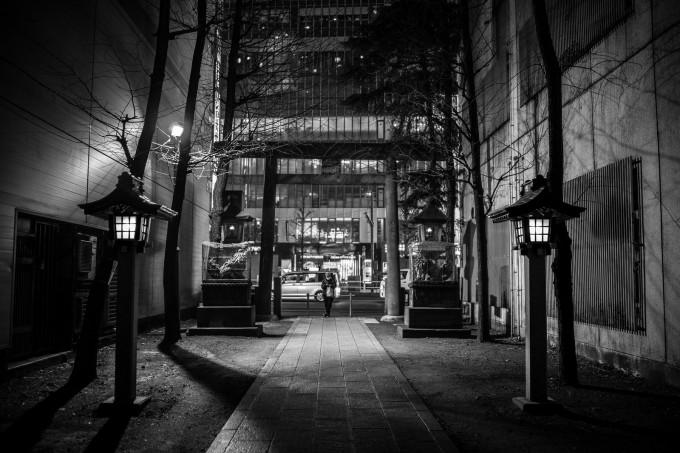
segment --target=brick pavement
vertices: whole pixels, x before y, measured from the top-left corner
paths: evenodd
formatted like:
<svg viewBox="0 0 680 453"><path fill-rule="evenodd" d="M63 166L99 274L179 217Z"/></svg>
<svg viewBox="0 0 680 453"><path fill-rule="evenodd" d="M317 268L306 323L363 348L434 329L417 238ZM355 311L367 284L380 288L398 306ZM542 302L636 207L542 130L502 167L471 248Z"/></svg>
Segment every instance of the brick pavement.
<svg viewBox="0 0 680 453"><path fill-rule="evenodd" d="M210 447L209 453L243 452L457 452L454 445L364 322L356 318L306 318L295 321Z"/></svg>

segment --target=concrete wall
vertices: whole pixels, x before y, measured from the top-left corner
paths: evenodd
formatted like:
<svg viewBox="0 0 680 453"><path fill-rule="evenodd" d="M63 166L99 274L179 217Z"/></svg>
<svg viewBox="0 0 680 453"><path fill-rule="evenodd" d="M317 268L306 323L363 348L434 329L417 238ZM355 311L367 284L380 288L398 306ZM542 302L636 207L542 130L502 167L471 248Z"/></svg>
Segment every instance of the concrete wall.
<svg viewBox="0 0 680 453"><path fill-rule="evenodd" d="M84 215L78 204L100 198L112 190L120 173L126 170L121 163L122 154L101 123L92 122L83 111L97 110L97 104L89 104L86 91L90 88L101 103L99 110L108 109L143 118L146 101L144 94L153 60L157 11L142 2L79 1L66 3L45 1L15 2L3 9L6 26L2 29L0 71L4 77L0 89L0 153L3 176L0 180L0 349L8 347L11 336L11 319L15 225L16 213L21 211L63 221L105 228L104 221ZM207 238L209 197L207 180L189 177L181 235L181 291L183 307L195 306L200 294L200 242ZM140 317L163 314L162 271L166 224L159 221L152 225L152 249L139 257ZM171 42L167 81L164 86L163 112L157 126L166 129L170 123L182 119L181 110L172 110L183 102L188 68L187 59L194 45L190 38ZM145 175L145 190L148 197L169 207L174 187L171 180L158 172L167 172L167 167L151 157ZM130 90L139 90L134 98L130 96ZM156 141L166 141L160 133ZM130 143L133 154L136 142ZM139 128L141 123L129 125Z"/></svg>
<svg viewBox="0 0 680 453"><path fill-rule="evenodd" d="M614 31L563 76L565 166L565 181L582 175L629 156L640 158L642 167L642 214L644 229L644 263L646 332L642 334L627 333L589 324L576 323L577 348L581 354L680 386L680 287L677 277L677 264L680 257L680 191L679 187L680 159L677 149L680 137L677 121L680 116L680 76L677 70L680 59L680 4L671 0L636 0L634 15ZM515 150L531 149L539 168L529 166L519 180L532 178L537 172L546 173L547 136L545 132L546 97L543 91L535 101L519 107L514 116L518 122L518 136L512 145ZM491 242L501 239L490 234L490 272L492 283L500 270L498 265L509 252ZM531 11L529 2L516 2L518 30ZM598 285L596 281L574 281L574 285ZM556 323L550 320L551 335L556 335ZM511 74L509 84L519 79ZM510 50L515 44L511 39L507 44Z"/></svg>

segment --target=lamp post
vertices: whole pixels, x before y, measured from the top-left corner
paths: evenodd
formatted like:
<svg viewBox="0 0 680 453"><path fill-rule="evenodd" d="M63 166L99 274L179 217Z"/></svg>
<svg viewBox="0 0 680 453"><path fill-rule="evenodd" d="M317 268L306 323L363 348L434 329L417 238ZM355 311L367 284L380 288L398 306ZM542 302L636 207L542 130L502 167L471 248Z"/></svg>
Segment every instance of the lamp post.
<svg viewBox="0 0 680 453"><path fill-rule="evenodd" d="M118 265L118 297L116 325L115 381L114 396L103 402L99 409L103 412L119 412L129 414L137 414L148 401L150 397L137 397L136 392L137 334L137 322L138 308L135 275L136 253L143 253L149 237L151 218L155 217L164 220L171 220L177 213L162 205L152 202L143 195L143 181L125 172L119 176L115 190L100 200L78 205L88 215L107 216L109 225L109 239L116 249Z"/></svg>
<svg viewBox="0 0 680 453"><path fill-rule="evenodd" d="M554 198L551 193L543 176L539 175L534 179L525 183L520 193L521 197L513 204L489 214L494 223L511 221L515 239L515 247L525 258L525 314L526 338L525 361L525 382L526 390L525 397L514 397L513 402L525 412L538 413L551 413L558 405L547 397L547 334L546 299L546 258L551 252L552 228L555 222L560 222L579 217L584 208L568 204Z"/></svg>

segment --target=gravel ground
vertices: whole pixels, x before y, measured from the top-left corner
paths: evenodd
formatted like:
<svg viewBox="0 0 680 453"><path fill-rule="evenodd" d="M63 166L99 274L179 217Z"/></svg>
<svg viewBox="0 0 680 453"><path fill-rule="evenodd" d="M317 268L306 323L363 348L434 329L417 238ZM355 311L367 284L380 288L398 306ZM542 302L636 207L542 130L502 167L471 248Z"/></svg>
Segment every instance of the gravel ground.
<svg viewBox="0 0 680 453"><path fill-rule="evenodd" d="M499 339L482 345L471 339L400 339L393 324L369 324L372 331L462 452L640 452L669 451L672 440L677 447L677 431L680 426L680 389L653 385L642 379L584 360L579 362L580 388L559 387L556 383L556 355L549 352L549 395L565 408L558 415L540 416L524 414L511 403L512 396L524 396L524 344L513 339ZM138 395L151 395L151 401L138 417L100 418L95 414L99 403L112 395L114 378L114 347L109 345L100 350L99 378L75 395L65 395L59 391L70 375L72 362L56 365L0 384L0 451L77 452L82 451L105 452L198 452L206 450L291 325L291 319L263 324L265 336L261 338L231 337L186 337L168 355L159 351L157 345L162 338L162 330L141 334L138 343Z"/></svg>

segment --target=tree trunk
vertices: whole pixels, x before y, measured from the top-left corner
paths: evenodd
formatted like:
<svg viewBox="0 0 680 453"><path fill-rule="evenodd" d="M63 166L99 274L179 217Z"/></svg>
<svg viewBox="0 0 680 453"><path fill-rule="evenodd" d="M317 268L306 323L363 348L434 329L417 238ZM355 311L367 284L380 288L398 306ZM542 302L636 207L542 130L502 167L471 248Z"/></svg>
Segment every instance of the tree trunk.
<svg viewBox="0 0 680 453"><path fill-rule="evenodd" d="M88 301L80 337L77 346L73 370L69 380L70 383L84 386L96 378L97 374L96 370L99 334L102 319L104 311L106 298L109 290L109 284L116 260L115 248L103 245L104 255L96 268L94 281L88 297Z"/></svg>
<svg viewBox="0 0 680 453"><path fill-rule="evenodd" d="M460 5L461 9L461 27L464 55L464 69L466 80L466 87L468 103L471 157L472 185L475 210L474 214L477 232L477 248L479 293L477 301L479 305L478 334L477 338L480 343L489 340L488 271L487 240L487 230L484 201L484 192L481 174L481 145L479 133L479 118L474 77L474 65L472 44L469 25L469 6L467 0L462 0Z"/></svg>
<svg viewBox="0 0 680 453"><path fill-rule="evenodd" d="M236 106L236 91L238 84L238 78L237 67L241 43L244 6L243 0L235 0L230 47L227 59L227 74L225 80L224 114L223 141L233 143L233 123ZM223 195L228 181L228 173L230 157L224 156L219 159L216 182L213 191L213 205L210 220L210 226L209 237L211 242L221 242L222 219L221 214L224 207Z"/></svg>
<svg viewBox="0 0 680 453"><path fill-rule="evenodd" d="M189 169L192 133L200 78L201 66L207 32L206 25L206 0L198 0L197 8L198 19L197 34L190 73L184 119L184 129L180 141L180 153L171 208L178 213L169 223L167 233L163 274L165 321L165 333L162 343L166 345L173 344L181 339L180 322L179 278L179 237L182 211L186 190L186 181Z"/></svg>
<svg viewBox="0 0 680 453"><path fill-rule="evenodd" d="M159 22L156 37L156 51L154 61L153 71L150 78L150 84L145 113L144 124L138 142L131 170L132 175L143 179L146 165L152 144L156 129L160 103L162 95L164 82L169 41L169 28L171 3L170 0L161 0L159 8Z"/></svg>
<svg viewBox="0 0 680 453"><path fill-rule="evenodd" d="M549 160L549 168L547 178L549 188L557 199L562 200L562 192L564 173L563 129L562 120L561 68L551 38L549 24L544 0L532 0L537 36L544 66L548 89ZM572 259L571 240L565 224L561 223L555 226L557 248L552 267L553 272L556 303L558 314L559 362L559 377L560 384L578 386L578 379L574 332L571 263Z"/></svg>
<svg viewBox="0 0 680 453"><path fill-rule="evenodd" d="M112 248L106 247L105 255L97 266L95 273L95 280L88 296L88 304L83 323L82 331L76 351L73 370L69 381L85 385L97 377L96 373L99 330L109 286L109 282L116 256ZM159 17L154 68L150 81L150 87L144 124L131 170L132 174L142 179L156 126L165 72L169 35L170 0L161 0L159 7Z"/></svg>
<svg viewBox="0 0 680 453"><path fill-rule="evenodd" d="M277 165L277 159L271 154L266 157L265 172L263 194L262 226L261 231L260 270L256 307L256 313L259 315L271 315L271 298L273 266L273 252L275 232L276 203Z"/></svg>

